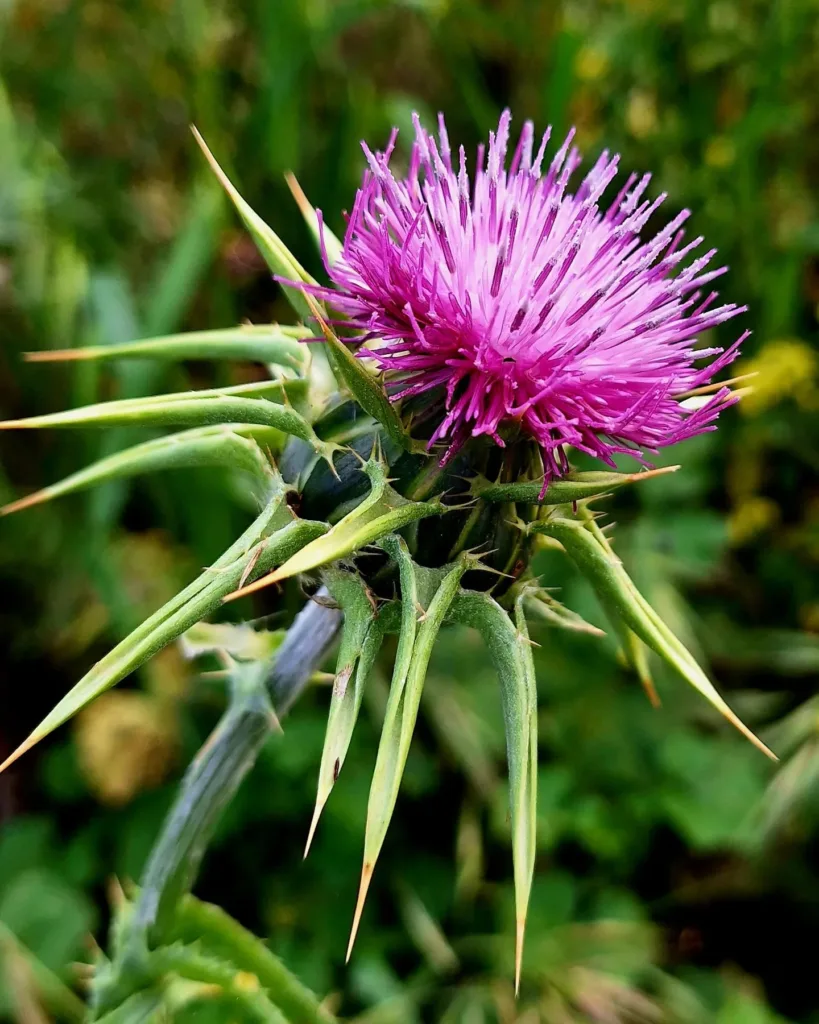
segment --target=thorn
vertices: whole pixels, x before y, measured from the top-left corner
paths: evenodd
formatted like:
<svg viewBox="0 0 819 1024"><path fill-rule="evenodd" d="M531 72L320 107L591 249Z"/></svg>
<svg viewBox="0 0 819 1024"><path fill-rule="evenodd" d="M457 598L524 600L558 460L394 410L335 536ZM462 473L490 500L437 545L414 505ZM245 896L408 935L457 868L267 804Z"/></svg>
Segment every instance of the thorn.
<svg viewBox="0 0 819 1024"><path fill-rule="evenodd" d="M353 923L345 959L345 963L349 962L355 940L359 927L364 904L373 873L373 864L365 862L363 866Z"/></svg>
<svg viewBox="0 0 819 1024"><path fill-rule="evenodd" d="M525 918L518 918L516 922L516 939L515 962L515 996L518 997L519 993L525 929Z"/></svg>
<svg viewBox="0 0 819 1024"><path fill-rule="evenodd" d="M315 216L315 212L294 174L289 171L284 173L285 181L296 203L304 217L308 219Z"/></svg>
<svg viewBox="0 0 819 1024"><path fill-rule="evenodd" d="M627 476L627 482L640 482L652 478L664 475L678 471L682 465L674 465L666 467L656 467L652 469L646 469L638 471Z"/></svg>
<svg viewBox="0 0 819 1024"><path fill-rule="evenodd" d="M649 701L655 709L661 709L662 703L652 679L648 676L641 677L641 683Z"/></svg>
<svg viewBox="0 0 819 1024"><path fill-rule="evenodd" d="M19 419L15 420L0 421L0 429L4 430L9 429L27 429L36 428L39 424L33 423L26 419Z"/></svg>
<svg viewBox="0 0 819 1024"><path fill-rule="evenodd" d="M33 363L38 362L53 362L90 359L94 357L94 353L93 349L87 349L80 348L76 349L46 350L26 352L22 354L24 361Z"/></svg>
<svg viewBox="0 0 819 1024"><path fill-rule="evenodd" d="M32 734L13 751L0 765L0 773L1 773L35 745L39 738Z"/></svg>
<svg viewBox="0 0 819 1024"><path fill-rule="evenodd" d="M7 504L0 508L0 516L4 516L47 501L51 496L50 492L48 488L44 488Z"/></svg>
<svg viewBox="0 0 819 1024"><path fill-rule="evenodd" d="M306 859L313 841L319 820L326 801L317 799L307 838L303 855L303 859Z"/></svg>
<svg viewBox="0 0 819 1024"><path fill-rule="evenodd" d="M252 552L248 562L243 571L240 578L237 589L241 590L244 586L247 579L250 575L255 567L261 555L264 545L262 541Z"/></svg>
<svg viewBox="0 0 819 1024"><path fill-rule="evenodd" d="M714 392L738 383L752 379L758 375L758 370L721 381L713 382L710 384L681 393L673 396L675 400L684 400L688 398L703 395Z"/></svg>
<svg viewBox="0 0 819 1024"><path fill-rule="evenodd" d="M120 909L127 901L124 890L119 880L116 876L112 876L107 880L106 889L108 901L112 908L116 910Z"/></svg>
<svg viewBox="0 0 819 1024"><path fill-rule="evenodd" d="M268 586L278 582L276 571L272 571L258 580L246 586L237 588L235 591L227 595L222 599L222 603L227 603L256 592Z"/></svg>

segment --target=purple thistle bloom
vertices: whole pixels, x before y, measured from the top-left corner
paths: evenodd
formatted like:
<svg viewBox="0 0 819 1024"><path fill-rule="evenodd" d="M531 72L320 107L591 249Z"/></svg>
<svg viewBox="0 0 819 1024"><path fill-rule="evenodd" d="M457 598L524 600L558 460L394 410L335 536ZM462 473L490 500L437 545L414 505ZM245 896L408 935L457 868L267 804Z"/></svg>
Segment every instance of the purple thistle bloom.
<svg viewBox="0 0 819 1024"><path fill-rule="evenodd" d="M546 482L569 468L564 446L572 446L612 464L616 452L636 457L712 429L719 412L736 398L727 386L685 403L684 395L705 385L734 358L747 333L728 348L696 348L697 336L746 309L733 304L713 306L717 293L705 287L728 268L708 269L716 250L693 257L703 238L682 245L685 209L650 240L639 235L664 198L644 199L651 175L631 175L610 204L600 205L617 172L619 158L605 150L573 193L569 183L581 160L570 133L544 172L548 130L535 153L533 124L526 121L507 170L510 112L505 110L487 148L479 146L474 181L469 180L463 146L454 162L442 115L437 140L414 118L416 133L406 177L396 179L389 167L397 133L393 133L385 153L374 153L363 146L369 165L348 221L342 254L334 265L324 264L335 288L314 290L341 313L347 326L365 332L366 351L384 371L392 399L432 392L442 396L442 418L430 442L447 441L444 462L471 436L487 435L503 447L515 428L535 440L542 453Z"/></svg>

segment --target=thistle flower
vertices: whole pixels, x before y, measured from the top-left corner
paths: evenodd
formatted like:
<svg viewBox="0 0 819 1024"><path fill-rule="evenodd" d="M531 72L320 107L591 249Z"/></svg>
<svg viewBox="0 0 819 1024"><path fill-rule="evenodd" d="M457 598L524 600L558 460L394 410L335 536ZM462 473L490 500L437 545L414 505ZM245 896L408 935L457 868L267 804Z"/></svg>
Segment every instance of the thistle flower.
<svg viewBox="0 0 819 1024"><path fill-rule="evenodd" d="M220 815L280 714L287 710L343 620L309 842L345 762L368 679L387 636L398 635L391 682L367 810L363 864L350 948L398 796L433 648L445 624L468 625L481 635L497 674L506 733L516 913L515 977L520 980L525 922L536 857L537 685L527 618L538 617L564 628L593 630L546 591L528 563L540 537L560 547L592 585L638 678L654 697L645 651L652 650L763 751L771 752L737 719L701 668L628 577L588 503L613 490L663 473L566 473L568 445L611 462L618 451L636 456L712 428L719 411L734 399L727 386L709 382L735 356L742 337L726 350L694 348L699 334L741 311L734 305L715 307L703 287L724 271L707 269L714 252L692 257L701 239L682 246L684 211L648 242L639 234L663 199L643 200L649 178L630 179L604 211L599 204L618 167L605 151L573 195L567 189L580 160L568 139L542 175L548 132L535 155L532 125L527 124L506 172L510 115L505 112L471 186L462 149L456 173L442 119L437 142L418 125L407 178L398 181L389 170L395 135L383 155L366 152L370 166L353 208L344 243L328 253L330 237L305 198L301 205L321 237L324 260L334 288L316 285L276 233L242 198L199 138L204 152L299 317L321 327L339 391L326 397L310 371L309 326L256 325L38 355L36 359L253 359L271 367L271 381L117 401L1 424L0 429L134 425L186 428L118 452L0 510L3 515L112 479L189 464L243 469L260 499L259 515L216 561L91 668L0 767L5 766L231 598L296 577L317 577L336 606L331 629L316 626L322 605L306 605L283 644L267 659L241 653L247 640L217 643L231 688L230 703L216 732L193 763L147 867L125 952L98 986L99 1005L115 1007L133 989L121 983L135 961L140 965L137 987L149 976L132 953L170 922ZM333 332L319 299L327 300L358 333L352 340L385 371L387 389ZM407 413L423 405L430 449L445 443L441 465L409 431ZM456 463L445 465L469 438L483 436L490 442L466 447ZM505 454L497 447L528 439ZM410 409L389 401L411 397Z"/></svg>
<svg viewBox="0 0 819 1024"><path fill-rule="evenodd" d="M642 241L641 233L666 196L644 199L651 177L631 175L607 207L602 198L617 175L619 158L604 151L574 192L570 191L572 177L582 161L570 133L543 173L549 130L534 153L534 125L526 121L507 169L511 113L505 110L486 150L479 146L474 180L470 180L463 146L455 162L442 115L437 140L414 118L416 134L406 177L396 177L390 167L396 139L395 130L384 153L365 152L369 166L349 217L340 259L324 262L335 288L305 287L330 303L370 344L363 351L384 371L392 400L428 393L443 402L442 416L429 444L445 440L444 463L472 436L489 435L500 447L521 433L537 442L543 458L545 482L568 471L566 444L614 465L614 455L624 452L644 462L644 454L712 429L717 415L736 398L726 386L691 408L683 401L733 360L746 334L728 348L695 348L699 335L745 310L735 304L713 305L718 293L703 290L727 268L709 269L715 249L694 258L702 237L682 246L685 209L652 238Z"/></svg>

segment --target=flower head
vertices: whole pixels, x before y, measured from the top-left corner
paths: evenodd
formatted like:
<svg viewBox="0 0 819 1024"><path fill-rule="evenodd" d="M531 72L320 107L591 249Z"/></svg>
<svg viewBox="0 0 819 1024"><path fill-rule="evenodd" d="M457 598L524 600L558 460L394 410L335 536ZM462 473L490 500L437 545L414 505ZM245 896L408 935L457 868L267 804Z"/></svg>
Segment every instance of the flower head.
<svg viewBox="0 0 819 1024"><path fill-rule="evenodd" d="M505 111L486 149L479 147L474 177L470 180L463 146L454 159L442 116L437 139L415 119L416 136L406 177L396 177L390 167L397 132L383 154L364 149L369 166L349 217L341 257L327 269L335 288L318 290L369 343L366 351L385 372L390 395L396 399L428 392L441 397L442 413L430 443L446 441L446 460L471 436L489 435L501 446L516 430L534 439L542 452L546 481L568 468L564 445L572 446L612 464L616 452L637 457L708 430L733 396L727 387L691 403L684 397L705 385L734 358L744 336L727 349L695 347L700 334L744 310L733 304L714 306L717 294L706 287L727 268L709 269L715 250L696 256L702 237L682 245L685 209L653 237L643 240L640 234L665 197L644 199L651 175L631 175L613 199L602 200L617 174L619 158L604 151L573 192L570 182L581 161L571 132L547 166L548 130L535 151L534 126L527 121L508 163L510 113Z"/></svg>

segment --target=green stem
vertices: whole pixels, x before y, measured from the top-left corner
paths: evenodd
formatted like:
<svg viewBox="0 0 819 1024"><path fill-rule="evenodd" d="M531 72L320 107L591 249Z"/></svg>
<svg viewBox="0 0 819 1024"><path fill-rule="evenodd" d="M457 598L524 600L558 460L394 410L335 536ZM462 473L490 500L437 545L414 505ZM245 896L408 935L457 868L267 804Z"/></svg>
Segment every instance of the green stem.
<svg viewBox="0 0 819 1024"><path fill-rule="evenodd" d="M149 857L135 904L113 937L113 962L98 969L92 992L93 1013L99 1014L112 1010L140 988L150 983L149 949L159 941L170 923L181 899L189 891L219 819L250 768L278 718L286 714L335 639L342 618L338 610L310 601L296 618L272 665L256 664L236 667L230 703L219 723L185 774L176 800Z"/></svg>

